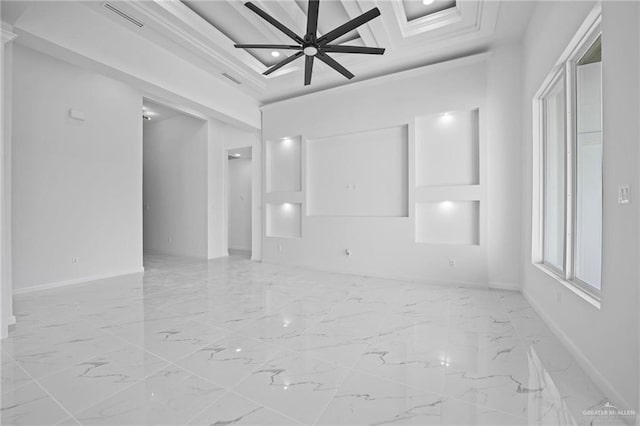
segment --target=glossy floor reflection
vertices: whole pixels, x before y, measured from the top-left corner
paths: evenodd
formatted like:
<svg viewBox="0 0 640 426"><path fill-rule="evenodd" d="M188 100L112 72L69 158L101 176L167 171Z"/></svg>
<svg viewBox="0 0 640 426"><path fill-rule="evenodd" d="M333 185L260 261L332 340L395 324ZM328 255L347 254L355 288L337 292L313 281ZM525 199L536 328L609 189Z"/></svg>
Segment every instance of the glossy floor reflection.
<svg viewBox="0 0 640 426"><path fill-rule="evenodd" d="M616 419L588 418L582 413L607 401L519 293L432 285L312 271L307 269L256 263L238 256L209 262L160 256L146 256L144 275L127 276L18 296L14 299L18 324L2 345L2 424L196 425L259 424L281 425L296 424L348 425L366 424L475 425L564 425L617 423Z"/></svg>

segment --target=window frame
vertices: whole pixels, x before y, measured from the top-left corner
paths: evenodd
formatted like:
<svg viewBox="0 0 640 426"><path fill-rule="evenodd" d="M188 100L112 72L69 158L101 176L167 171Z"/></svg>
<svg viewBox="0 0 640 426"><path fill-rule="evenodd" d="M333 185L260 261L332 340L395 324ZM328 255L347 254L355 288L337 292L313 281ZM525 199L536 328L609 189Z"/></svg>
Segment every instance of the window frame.
<svg viewBox="0 0 640 426"><path fill-rule="evenodd" d="M575 269L576 257L573 249L577 246L577 227L578 221L573 213L577 211L577 196L578 190L577 186L578 182L577 175L578 148L577 115L578 110L577 105L577 63L587 52L602 34L602 29L599 21L582 39L578 47L566 63L567 73L571 75L572 81L572 92L566 95L573 95L571 109L574 113L567 117L568 121L572 119L570 132L571 136L570 140L571 144L572 161L571 186L572 204L571 208L572 214L571 244L570 245L572 250L568 269L570 281L591 296L599 300L601 297L601 291L584 281L578 278L575 274ZM603 115L603 108L601 104L600 114ZM604 131L602 144L604 145ZM602 260L602 246L601 248L601 262Z"/></svg>
<svg viewBox="0 0 640 426"><path fill-rule="evenodd" d="M575 253L577 217L576 218L577 202L575 195L577 190L577 73L577 63L598 38L602 36L601 13L601 5L597 3L543 82L533 99L533 140L534 144L532 218L532 263L567 288L600 310L602 291L583 281L575 276ZM565 120L564 155L565 153L564 200L564 271L545 261L544 256L545 177L547 131L545 99L561 78L564 78ZM601 279L601 289L603 284Z"/></svg>
<svg viewBox="0 0 640 426"><path fill-rule="evenodd" d="M542 192L541 207L541 237L542 241L541 250L541 259L543 265L558 275L563 277L566 273L567 253L567 229L568 225L567 216L567 198L568 182L566 177L567 173L567 140L566 123L562 142L563 148L563 159L565 164L564 168L563 191L565 195L563 199L564 224L563 228L565 232L562 239L563 251L563 259L562 257L563 270L545 260L544 239L544 235L546 227L545 218L545 203L546 197L545 168L548 156L547 143L548 139L547 126L547 96L554 90L557 83L563 79L563 92L565 99L565 108L566 104L567 83L565 74L563 70L558 70L540 96L541 106L540 112L541 128L541 188Z"/></svg>

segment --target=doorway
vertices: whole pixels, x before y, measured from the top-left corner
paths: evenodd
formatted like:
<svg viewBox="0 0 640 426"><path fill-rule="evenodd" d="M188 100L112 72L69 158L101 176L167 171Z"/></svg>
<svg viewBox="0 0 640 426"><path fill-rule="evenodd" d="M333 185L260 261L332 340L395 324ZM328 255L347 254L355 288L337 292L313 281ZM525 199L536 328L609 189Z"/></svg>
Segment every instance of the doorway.
<svg viewBox="0 0 640 426"><path fill-rule="evenodd" d="M227 215L227 240L229 255L251 258L252 250L252 147L242 147L240 148L231 148L227 150L227 204L228 208Z"/></svg>
<svg viewBox="0 0 640 426"><path fill-rule="evenodd" d="M207 198L207 123L203 120L145 98L143 107L143 248L146 258L161 259L165 256L207 258L208 253L207 238L208 205Z"/></svg>

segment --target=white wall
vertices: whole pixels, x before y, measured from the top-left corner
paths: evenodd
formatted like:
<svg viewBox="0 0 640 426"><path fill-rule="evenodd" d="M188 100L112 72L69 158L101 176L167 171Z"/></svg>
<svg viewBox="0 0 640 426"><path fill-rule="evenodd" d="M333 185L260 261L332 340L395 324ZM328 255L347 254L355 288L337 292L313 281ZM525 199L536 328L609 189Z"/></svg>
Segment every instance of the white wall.
<svg viewBox="0 0 640 426"><path fill-rule="evenodd" d="M353 216L408 217L408 126L402 125L383 129L316 139L306 139L306 170L307 214L315 216Z"/></svg>
<svg viewBox="0 0 640 426"><path fill-rule="evenodd" d="M0 175L0 296L0 338L6 337L9 325L15 323L13 312L11 288L12 277L11 228L11 159L12 117L12 69L13 63L12 59L13 45L12 41L15 37L10 27L3 24L0 30L0 92L2 96L0 103L0 162L2 166L2 171Z"/></svg>
<svg viewBox="0 0 640 426"><path fill-rule="evenodd" d="M239 126L250 128L260 128L260 114L257 101L252 97L223 81L223 77L217 76L172 53L159 43L155 43L143 37L139 32L149 31L146 27L142 29L131 29L121 25L119 18L109 19L112 15L98 13L86 2L27 2L25 10L13 24L20 37L21 41L40 51L46 52L68 61L120 80L164 100L203 112L208 116ZM2 7L12 7L11 3Z"/></svg>
<svg viewBox="0 0 640 426"><path fill-rule="evenodd" d="M602 26L604 130L603 241L602 289L601 309L596 308L582 299L531 263L532 153L532 98L593 6L592 2L540 2L537 7L529 27L525 42L523 117L523 139L524 143L522 261L524 293L540 313L563 338L574 354L619 406L638 408L638 281L638 181L638 119L640 112L638 102L638 88L640 40L638 36L639 19L638 4L634 2L603 2ZM617 205L617 185L630 184L632 202L627 205Z"/></svg>
<svg viewBox="0 0 640 426"><path fill-rule="evenodd" d="M13 189L12 209L13 227L13 267L14 289L19 290L34 286L140 271L142 267L142 127L140 116L142 98L139 92L111 79L86 71L20 46L14 47L13 92ZM82 111L86 117L85 121L72 120L68 114L71 108ZM71 262L76 256L79 263Z"/></svg>
<svg viewBox="0 0 640 426"><path fill-rule="evenodd" d="M144 250L183 256L207 257L207 142L208 138L206 122L184 115L158 121L145 121L144 126L143 196L144 208Z"/></svg>
<svg viewBox="0 0 640 426"><path fill-rule="evenodd" d="M263 138L265 143L287 137L303 136L302 192L264 192L264 202L276 205L286 202L302 204L302 238L265 237L263 258L267 261L307 265L319 268L391 277L440 280L476 284L518 287L519 234L512 231L520 228L520 206L512 200L518 197L520 179L519 114L519 54L516 46L502 48L495 56L477 56L351 85L269 105L263 108ZM408 217L338 216L311 216L306 203L316 196L310 192L307 162L314 161L305 150L309 146L305 141L367 132L396 126L408 126ZM419 140L417 118L452 111L469 111L479 108L479 185L456 185L425 188L415 184L415 145ZM479 214L473 214L479 228L479 244L416 244L416 203L444 200L479 200ZM362 152L354 161L367 161L367 152ZM346 256L345 249L351 250L351 256ZM454 260L455 266L450 268L450 260ZM391 168L402 165L388 164ZM487 253L495 249L495 255Z"/></svg>
<svg viewBox="0 0 640 426"><path fill-rule="evenodd" d="M240 158L238 159L228 159L228 189L229 193L228 200L229 204L228 209L228 248L238 250L251 251L252 237L252 162L250 158Z"/></svg>

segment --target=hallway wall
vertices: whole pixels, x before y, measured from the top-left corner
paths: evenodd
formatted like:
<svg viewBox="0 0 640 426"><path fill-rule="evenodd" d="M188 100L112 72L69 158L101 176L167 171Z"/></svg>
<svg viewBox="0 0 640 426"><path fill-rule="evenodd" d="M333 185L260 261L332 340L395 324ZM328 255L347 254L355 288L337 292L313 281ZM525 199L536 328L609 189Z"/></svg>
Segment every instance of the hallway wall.
<svg viewBox="0 0 640 426"><path fill-rule="evenodd" d="M158 121L145 121L144 126L143 171L144 235L144 250L183 256L207 257L207 122L184 115Z"/></svg>
<svg viewBox="0 0 640 426"><path fill-rule="evenodd" d="M229 226L228 243L228 249L251 251L252 237L251 210L252 212L252 187L251 183L252 177L252 162L250 158L244 159L239 159L229 160L228 165L228 175L229 179L228 186L228 222Z"/></svg>

